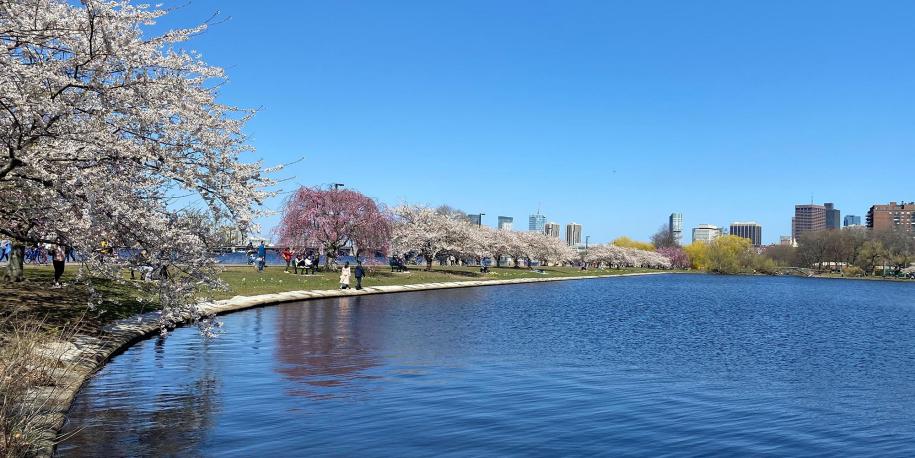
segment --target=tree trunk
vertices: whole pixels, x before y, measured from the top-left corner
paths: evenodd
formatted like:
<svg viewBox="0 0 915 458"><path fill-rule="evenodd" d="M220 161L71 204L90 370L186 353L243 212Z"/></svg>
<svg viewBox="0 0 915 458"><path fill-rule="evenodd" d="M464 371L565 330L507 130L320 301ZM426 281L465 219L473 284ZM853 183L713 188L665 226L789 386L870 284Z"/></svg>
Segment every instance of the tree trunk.
<svg viewBox="0 0 915 458"><path fill-rule="evenodd" d="M427 257L426 260L427 267L426 265L426 271L430 271L432 270L433 258L431 257Z"/></svg>
<svg viewBox="0 0 915 458"><path fill-rule="evenodd" d="M5 277L7 281L16 282L22 281L24 278L24 260L25 246L20 242L11 240L11 249L6 273L4 277Z"/></svg>

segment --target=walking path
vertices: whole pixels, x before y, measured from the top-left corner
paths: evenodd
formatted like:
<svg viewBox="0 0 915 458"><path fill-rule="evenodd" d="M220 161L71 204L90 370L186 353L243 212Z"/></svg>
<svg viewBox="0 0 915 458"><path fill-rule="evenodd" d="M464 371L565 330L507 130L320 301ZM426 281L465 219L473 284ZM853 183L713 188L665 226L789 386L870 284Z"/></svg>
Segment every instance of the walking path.
<svg viewBox="0 0 915 458"><path fill-rule="evenodd" d="M58 433L64 424L66 414L75 396L86 380L106 363L113 355L146 337L156 334L160 331L160 312L156 311L114 322L106 326L101 336L78 335L70 342L59 341L47 344L44 350L49 356L60 359L63 365L54 375L55 386L37 388L36 402L41 402L44 420ZM233 298L198 305L199 312L205 315L218 315L264 305L318 299L432 290L529 283L663 274L670 273L664 271L610 275L592 275L568 277L538 278L524 278L504 280L478 280L367 287L360 290L318 290L294 291L253 296L237 296ZM44 439L43 447L48 457L52 454L56 437L50 436ZM179 317L179 324L190 324L196 318L189 314Z"/></svg>

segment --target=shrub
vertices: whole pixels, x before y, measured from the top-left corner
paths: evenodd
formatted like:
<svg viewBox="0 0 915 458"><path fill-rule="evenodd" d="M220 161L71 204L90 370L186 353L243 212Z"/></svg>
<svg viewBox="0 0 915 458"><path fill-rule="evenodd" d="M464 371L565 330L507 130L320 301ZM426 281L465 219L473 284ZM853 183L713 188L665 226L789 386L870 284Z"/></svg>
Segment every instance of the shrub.
<svg viewBox="0 0 915 458"><path fill-rule="evenodd" d="M864 270L856 266L851 265L845 267L842 271L842 275L846 277L861 277L865 274Z"/></svg>
<svg viewBox="0 0 915 458"><path fill-rule="evenodd" d="M48 415L53 403L67 387L56 384L59 371L67 370L69 364L65 358L72 345L67 343L72 334L70 330L53 333L43 330L42 323L15 321L11 318L0 319L0 417L0 456L8 457L32 456L46 454L48 442L56 437L57 425L52 416Z"/></svg>

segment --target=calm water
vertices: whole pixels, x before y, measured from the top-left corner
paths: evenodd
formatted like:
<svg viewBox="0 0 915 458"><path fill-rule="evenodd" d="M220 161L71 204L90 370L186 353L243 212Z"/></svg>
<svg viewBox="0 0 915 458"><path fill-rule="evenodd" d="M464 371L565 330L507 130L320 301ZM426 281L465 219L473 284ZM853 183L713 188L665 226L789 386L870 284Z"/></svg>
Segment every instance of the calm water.
<svg viewBox="0 0 915 458"><path fill-rule="evenodd" d="M208 455L239 456L402 456L708 455L915 455L915 284L789 278L668 275L422 292L288 304L225 315L225 334L208 343L193 329L180 329L164 341L146 340L113 359L83 390L71 411L69 429L79 431L58 449L63 456Z"/></svg>

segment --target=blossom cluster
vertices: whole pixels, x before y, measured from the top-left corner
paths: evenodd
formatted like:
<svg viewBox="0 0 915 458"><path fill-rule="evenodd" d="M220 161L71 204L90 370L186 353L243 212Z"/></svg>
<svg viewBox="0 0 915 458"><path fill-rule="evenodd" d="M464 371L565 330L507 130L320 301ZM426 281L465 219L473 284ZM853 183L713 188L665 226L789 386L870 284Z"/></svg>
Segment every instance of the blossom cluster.
<svg viewBox="0 0 915 458"><path fill-rule="evenodd" d="M672 267L671 259L659 252L643 250L639 249L619 246L611 244L602 244L589 247L585 257L586 262L597 265L604 265L611 268L634 267L664 269L668 269Z"/></svg>
<svg viewBox="0 0 915 458"><path fill-rule="evenodd" d="M217 89L225 78L221 69L207 65L196 53L182 49L184 42L204 30L206 26L168 31L153 37L145 29L166 13L161 9L124 2L45 0L11 0L0 2L0 140L3 146L0 163L0 235L13 240L16 247L37 243L52 243L72 247L85 257L81 273L85 278L102 276L121 281L124 267L142 268L156 273L138 286L159 294L167 319L193 311L188 305L201 283L218 284L213 250L221 241L212 228L221 222L246 230L259 213L259 204L270 195L265 189L272 183L261 164L241 160L251 150L242 129L253 112L217 102ZM129 256L117 256L118 248L129 248ZM10 277L22 276L13 270L16 263L10 263Z"/></svg>

